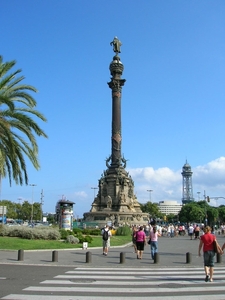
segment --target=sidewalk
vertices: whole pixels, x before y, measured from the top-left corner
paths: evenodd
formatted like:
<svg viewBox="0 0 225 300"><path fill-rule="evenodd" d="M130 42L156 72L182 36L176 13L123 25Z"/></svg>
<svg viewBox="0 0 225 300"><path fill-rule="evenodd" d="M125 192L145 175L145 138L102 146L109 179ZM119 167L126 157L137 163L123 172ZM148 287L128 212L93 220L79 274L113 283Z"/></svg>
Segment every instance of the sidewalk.
<svg viewBox="0 0 225 300"><path fill-rule="evenodd" d="M150 246L146 245L142 260L138 260L131 244L121 247L111 247L107 256L102 256L102 248L89 248L85 250L80 249L58 250L53 254L53 250L42 250L24 251L24 261L18 261L18 251L0 250L0 264L13 264L55 266L82 267L104 267L108 268L123 267L123 268L134 267L146 268L147 267L188 267L186 266L195 267L203 267L203 257L198 257L198 250L199 240L191 240L187 235L183 237L176 237L172 238L164 237L159 238L159 260L158 264L154 264L154 262L150 257ZM224 266L225 264L225 253L221 258L221 262L217 264L217 255L215 258L215 267ZM225 241L225 237L220 235L216 237L221 247ZM187 264L186 253L190 253L190 263ZM120 259L121 252L123 252L122 256L125 257L124 261ZM58 261L54 261L53 256L58 256Z"/></svg>

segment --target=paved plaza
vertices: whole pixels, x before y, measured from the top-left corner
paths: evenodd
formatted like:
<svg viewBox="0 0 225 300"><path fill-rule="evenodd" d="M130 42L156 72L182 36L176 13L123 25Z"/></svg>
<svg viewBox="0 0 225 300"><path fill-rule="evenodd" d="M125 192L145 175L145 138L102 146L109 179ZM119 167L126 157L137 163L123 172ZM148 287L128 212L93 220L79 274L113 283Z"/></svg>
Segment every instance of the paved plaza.
<svg viewBox="0 0 225 300"><path fill-rule="evenodd" d="M155 264L150 255L150 246L146 245L142 260L137 260L131 243L121 247L111 247L107 256L102 256L102 248L89 248L85 250L81 249L54 250L58 252L55 253L51 250L29 251L24 251L23 261L18 261L18 251L14 251L4 250L0 251L0 264L6 264L41 265L57 266L100 267L136 267L145 268L146 266L153 267L195 267L203 266L203 257L198 257L198 250L199 240L192 240L187 236L180 236L171 238L169 237L159 237L159 262ZM217 265L224 266L225 258L225 254L217 260L217 255L215 258L215 269ZM221 247L225 241L225 237L217 234L217 239ZM54 253L59 260L54 262ZM187 252L188 254L189 261L187 261ZM122 261L121 257L125 258Z"/></svg>

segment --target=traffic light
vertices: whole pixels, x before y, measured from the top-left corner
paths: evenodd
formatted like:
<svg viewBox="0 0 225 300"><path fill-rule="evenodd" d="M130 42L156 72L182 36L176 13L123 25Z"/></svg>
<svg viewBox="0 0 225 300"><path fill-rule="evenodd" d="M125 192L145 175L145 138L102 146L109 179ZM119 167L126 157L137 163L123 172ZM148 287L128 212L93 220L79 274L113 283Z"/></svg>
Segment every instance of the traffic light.
<svg viewBox="0 0 225 300"><path fill-rule="evenodd" d="M210 199L208 195L207 198L207 202L210 202Z"/></svg>

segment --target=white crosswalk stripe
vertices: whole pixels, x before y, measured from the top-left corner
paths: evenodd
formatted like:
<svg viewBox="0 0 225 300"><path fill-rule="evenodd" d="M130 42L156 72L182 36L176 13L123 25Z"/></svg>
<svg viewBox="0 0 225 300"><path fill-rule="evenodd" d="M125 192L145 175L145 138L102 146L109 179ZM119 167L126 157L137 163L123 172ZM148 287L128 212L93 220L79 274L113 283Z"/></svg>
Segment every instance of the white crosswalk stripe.
<svg viewBox="0 0 225 300"><path fill-rule="evenodd" d="M6 300L92 300L114 299L119 300L133 300L142 299L183 300L225 300L225 267L216 267L213 282L204 282L204 272L203 268L184 267L185 268L104 268L77 268L73 271L69 271L64 274L55 276L52 280L47 280L43 281L37 286L30 286L24 289L21 294L10 294L0 299Z"/></svg>

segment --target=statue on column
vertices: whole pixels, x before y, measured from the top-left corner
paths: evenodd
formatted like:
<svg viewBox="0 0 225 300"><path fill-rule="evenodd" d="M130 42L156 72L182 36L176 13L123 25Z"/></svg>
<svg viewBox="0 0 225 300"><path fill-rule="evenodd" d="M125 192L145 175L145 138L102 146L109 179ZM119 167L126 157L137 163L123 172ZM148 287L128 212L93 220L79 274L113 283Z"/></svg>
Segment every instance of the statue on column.
<svg viewBox="0 0 225 300"><path fill-rule="evenodd" d="M113 51L116 53L121 53L120 48L120 47L122 44L120 40L116 37L114 37L113 41L109 44L112 46L113 44Z"/></svg>

